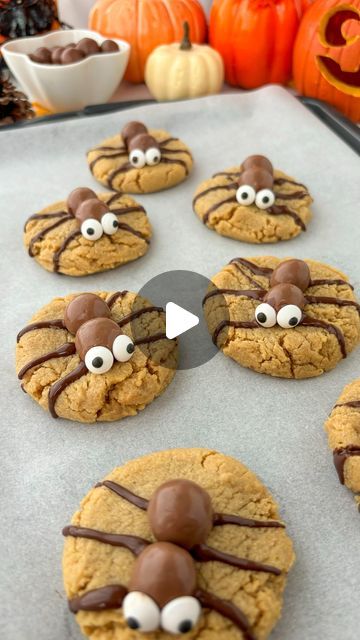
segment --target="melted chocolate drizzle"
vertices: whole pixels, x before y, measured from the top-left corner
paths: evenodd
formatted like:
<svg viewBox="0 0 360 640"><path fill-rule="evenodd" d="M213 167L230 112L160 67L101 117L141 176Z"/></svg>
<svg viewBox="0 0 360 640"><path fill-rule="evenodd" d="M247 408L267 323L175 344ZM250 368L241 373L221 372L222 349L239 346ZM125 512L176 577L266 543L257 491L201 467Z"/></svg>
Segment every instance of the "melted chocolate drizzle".
<svg viewBox="0 0 360 640"><path fill-rule="evenodd" d="M89 591L80 596L75 597L68 601L68 605L71 612L75 614L81 610L86 611L100 611L112 609L121 609L123 601L128 592L128 590L122 585L110 585Z"/></svg>
<svg viewBox="0 0 360 640"><path fill-rule="evenodd" d="M31 240L29 244L28 252L31 257L35 255L33 251L35 243L41 240L43 240L46 235L54 229L65 223L68 220L73 219L73 216L70 214L62 217L50 226L46 227L35 235Z"/></svg>
<svg viewBox="0 0 360 640"><path fill-rule="evenodd" d="M198 589L195 594L195 596L199 601L203 607L217 612L228 619L241 629L245 640L256 640L255 636L253 635L249 621L241 609L231 602L220 598L211 593Z"/></svg>
<svg viewBox="0 0 360 640"><path fill-rule="evenodd" d="M230 514L215 513L214 515L213 526L222 526L227 524L231 524L239 526L243 526L251 528L285 528L284 524L278 521L274 520L269 521L263 520L265 521L251 519L236 515Z"/></svg>
<svg viewBox="0 0 360 640"><path fill-rule="evenodd" d="M125 548L127 549L137 557L150 543L150 542L140 537L131 535L124 535L100 531L88 528L78 527L71 525L64 527L62 532L65 537L71 536L77 538L84 538L96 541L113 546Z"/></svg>
<svg viewBox="0 0 360 640"><path fill-rule="evenodd" d="M49 352L39 357L35 358L29 362L22 368L18 374L18 378L22 379L27 372L30 369L54 358L58 358L65 357L72 355L76 352L75 343L71 342L72 343L66 343L62 345L57 349L51 352Z"/></svg>
<svg viewBox="0 0 360 640"><path fill-rule="evenodd" d="M341 484L345 484L344 470L344 466L346 461L349 457L360 456L360 446L356 445L349 445L345 447L338 448L333 451L333 458L335 467Z"/></svg>
<svg viewBox="0 0 360 640"><path fill-rule="evenodd" d="M147 510L149 501L135 494L129 490L115 482L106 480L96 484L95 487L106 487L115 493L120 497L124 499L142 510Z"/></svg>
<svg viewBox="0 0 360 640"><path fill-rule="evenodd" d="M202 303L204 305L206 301L212 297L220 295L232 295L241 297L241 296L257 300L261 300L264 296L266 292L259 289L257 290L248 290L226 289L215 289L204 296Z"/></svg>
<svg viewBox="0 0 360 640"><path fill-rule="evenodd" d="M53 384L50 388L48 396L48 404L49 410L53 418L58 418L58 415L55 409L55 404L58 397L64 390L67 386L76 381L89 372L84 362L80 362L77 367L65 376Z"/></svg>
<svg viewBox="0 0 360 640"><path fill-rule="evenodd" d="M269 573L275 575L281 575L281 570L273 566L261 563L243 558L239 558L216 549L209 547L205 544L198 544L191 550L191 554L195 560L201 562L216 561L236 567L243 570Z"/></svg>
<svg viewBox="0 0 360 640"><path fill-rule="evenodd" d="M53 268L56 273L60 270L59 269L60 258L62 254L66 249L72 240L73 240L77 237L81 236L81 232L79 230L75 230L68 236L64 240L57 251L54 253L53 258Z"/></svg>
<svg viewBox="0 0 360 640"><path fill-rule="evenodd" d="M306 326L318 328L322 328L334 335L337 339L341 352L343 358L347 357L346 345L344 336L341 330L335 325L321 320L306 316L304 316L301 322L301 326Z"/></svg>
<svg viewBox="0 0 360 640"><path fill-rule="evenodd" d="M302 231L306 231L306 226L302 219L298 214L287 207L283 205L274 205L266 210L266 213L277 216L282 215L287 215L293 219L296 225L300 227Z"/></svg>
<svg viewBox="0 0 360 640"><path fill-rule="evenodd" d="M24 231L26 231L26 228L29 222L33 220L48 219L52 219L52 218L68 216L69 215L67 211L61 210L62 211L48 213L38 214L34 214L29 217L25 223L24 227Z"/></svg>
<svg viewBox="0 0 360 640"><path fill-rule="evenodd" d="M41 321L29 324L20 331L17 336L17 342L19 342L22 336L31 331L46 328L50 328L66 330L66 328L62 319L57 319L53 320Z"/></svg>
<svg viewBox="0 0 360 640"><path fill-rule="evenodd" d="M232 327L236 329L258 329L259 327L258 323L254 320L250 321L242 321L222 320L217 326L214 332L212 338L213 342L217 347L217 341L218 337L222 330L226 327Z"/></svg>
<svg viewBox="0 0 360 640"><path fill-rule="evenodd" d="M110 296L110 297L106 302L109 308L112 309L112 308L115 304L117 300L125 296L128 292L129 291L125 290L121 292L116 292Z"/></svg>
<svg viewBox="0 0 360 640"><path fill-rule="evenodd" d="M360 409L360 400L351 400L353 401L348 401L344 403L340 403L335 405L334 409L336 408L343 407L347 407L351 408Z"/></svg>
<svg viewBox="0 0 360 640"><path fill-rule="evenodd" d="M123 327L125 325L129 323L133 320L147 313L157 312L162 313L165 311L162 307L154 306L149 306L151 307L146 307L133 312L124 317L119 321L117 323L119 327Z"/></svg>
<svg viewBox="0 0 360 640"><path fill-rule="evenodd" d="M129 225L125 223L120 223L119 221L118 225L118 229L121 229L128 232L137 237L143 240L148 244L150 244L150 240L141 232L135 229Z"/></svg>

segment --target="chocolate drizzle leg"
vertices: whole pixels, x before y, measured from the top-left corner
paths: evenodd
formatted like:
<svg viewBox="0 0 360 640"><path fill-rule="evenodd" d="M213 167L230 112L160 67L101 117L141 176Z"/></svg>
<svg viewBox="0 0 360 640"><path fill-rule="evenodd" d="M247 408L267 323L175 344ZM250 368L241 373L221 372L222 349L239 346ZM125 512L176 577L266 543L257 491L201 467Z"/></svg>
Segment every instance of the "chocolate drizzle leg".
<svg viewBox="0 0 360 640"><path fill-rule="evenodd" d="M46 227L36 234L31 240L29 244L28 252L31 257L34 257L34 247L35 243L41 240L49 233L54 229L65 223L65 222L69 220L74 218L69 214L62 217L50 226Z"/></svg>
<svg viewBox="0 0 360 640"><path fill-rule="evenodd" d="M199 601L203 607L217 612L235 624L243 632L245 640L256 640L255 636L253 635L249 621L244 613L233 603L220 598L211 593L198 589L195 594L195 596Z"/></svg>
<svg viewBox="0 0 360 640"><path fill-rule="evenodd" d="M300 327L301 326L305 326L325 329L328 332L335 336L337 339L341 352L343 358L347 357L346 345L344 336L342 332L336 325L317 319L307 316L303 317Z"/></svg>
<svg viewBox="0 0 360 640"><path fill-rule="evenodd" d="M125 290L121 292L116 292L110 296L110 298L106 301L109 308L112 309L113 305L114 306L118 299L125 297L125 296L128 292L129 291Z"/></svg>
<svg viewBox="0 0 360 640"><path fill-rule="evenodd" d="M213 526L222 526L228 524L232 524L238 526L243 526L251 528L285 528L284 524L278 521L273 520L269 521L263 520L265 521L251 519L236 515L230 514L215 513L213 520Z"/></svg>
<svg viewBox="0 0 360 640"><path fill-rule="evenodd" d="M135 494L129 490L124 487L113 481L108 481L106 480L96 484L95 487L106 487L115 493L120 497L126 500L135 506L143 510L147 510L149 501Z"/></svg>
<svg viewBox="0 0 360 640"><path fill-rule="evenodd" d="M360 457L360 446L354 445L349 445L345 447L338 448L333 451L333 458L335 467L341 484L345 484L344 469L345 463L348 458L356 456L356 457Z"/></svg>
<svg viewBox="0 0 360 640"><path fill-rule="evenodd" d="M123 601L128 592L126 588L122 585L110 585L92 590L85 593L81 596L74 597L68 601L68 605L71 612L75 614L81 610L84 611L100 611L112 609L121 609Z"/></svg>
<svg viewBox="0 0 360 640"><path fill-rule="evenodd" d="M269 573L275 575L281 575L281 570L273 566L257 562L243 558L239 558L230 554L225 553L219 550L209 547L205 544L201 544L195 546L191 551L192 555L196 561L204 562L213 561L218 561L243 570Z"/></svg>
<svg viewBox="0 0 360 640"><path fill-rule="evenodd" d="M67 211L61 210L61 211L45 213L34 214L29 217L25 223L24 227L24 231L26 231L26 228L29 222L34 220L35 221L45 219L49 219L62 217L66 217L69 215Z"/></svg>
<svg viewBox="0 0 360 640"><path fill-rule="evenodd" d="M137 536L116 534L100 531L97 530L69 525L64 528L62 532L65 537L85 538L113 546L125 548L136 556L138 556L150 543L146 540Z"/></svg>
<svg viewBox="0 0 360 640"><path fill-rule="evenodd" d="M353 401L349 401L342 403L336 404L334 408L347 407L351 408L360 409L360 400L351 400Z"/></svg>
<svg viewBox="0 0 360 640"><path fill-rule="evenodd" d="M80 362L78 366L64 377L60 379L50 387L48 398L48 402L49 410L53 418L58 418L58 415L55 409L55 404L57 399L67 386L76 381L89 372L84 362Z"/></svg>
<svg viewBox="0 0 360 640"><path fill-rule="evenodd" d="M33 359L23 367L18 374L18 378L22 379L27 372L32 368L52 359L57 358L66 357L72 355L76 352L75 345L72 341L71 343L66 343L62 345L57 349L51 352L49 352L37 358Z"/></svg>
<svg viewBox="0 0 360 640"><path fill-rule="evenodd" d="M54 253L53 258L53 264L54 272L58 272L59 270L59 265L61 254L63 253L70 243L73 240L77 237L81 236L81 232L79 230L75 230L66 238L64 240L57 251Z"/></svg>
<svg viewBox="0 0 360 640"><path fill-rule="evenodd" d="M56 319L54 320L41 321L29 324L20 331L17 336L17 342L19 342L22 336L29 332L40 329L47 328L61 329L66 330L64 323L62 319Z"/></svg>

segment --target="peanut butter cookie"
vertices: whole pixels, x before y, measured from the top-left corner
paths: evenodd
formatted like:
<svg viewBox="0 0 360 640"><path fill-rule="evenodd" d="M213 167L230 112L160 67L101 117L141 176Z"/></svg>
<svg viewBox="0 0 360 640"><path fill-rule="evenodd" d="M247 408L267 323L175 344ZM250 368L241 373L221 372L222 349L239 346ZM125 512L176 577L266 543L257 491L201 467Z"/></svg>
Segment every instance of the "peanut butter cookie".
<svg viewBox="0 0 360 640"><path fill-rule="evenodd" d="M193 161L191 153L187 146L179 139L162 130L148 130L146 126L139 122L129 122L124 127L121 133L105 140L98 146L90 150L87 155L90 170L95 178L102 184L113 190L131 193L148 193L163 190L174 186L186 179L192 169Z"/></svg>
<svg viewBox="0 0 360 640"><path fill-rule="evenodd" d="M115 268L143 256L148 250L151 234L151 227L144 208L129 196L114 194L96 194L90 189L80 187L71 192L66 202L62 201L52 204L30 217L25 224L24 242L29 254L46 270L74 276L82 276Z"/></svg>
<svg viewBox="0 0 360 640"><path fill-rule="evenodd" d="M206 226L220 234L238 240L251 243L272 243L293 238L306 230L306 226L312 217L310 207L312 199L306 187L279 170L274 170L270 161L262 156L249 156L240 167L232 167L213 176L198 187L193 202L194 211Z"/></svg>
<svg viewBox="0 0 360 640"><path fill-rule="evenodd" d="M161 308L152 306L149 302L134 293L125 291L116 293L76 294L56 298L33 316L31 323L19 332L16 356L16 368L23 390L27 393L55 418L60 417L87 423L118 420L137 413L164 391L173 378L177 360L177 342L166 338L164 313Z"/></svg>
<svg viewBox="0 0 360 640"><path fill-rule="evenodd" d="M334 464L338 474L340 482L350 489L356 494L355 499L360 509L360 379L357 379L345 387L325 424L325 428L327 432L329 445L333 452L333 456Z"/></svg>
<svg viewBox="0 0 360 640"><path fill-rule="evenodd" d="M265 640L280 616L283 592L288 574L294 560L294 552L274 499L253 473L240 462L216 452L204 449L179 449L151 454L114 470L88 493L69 525L62 531L66 537L63 561L64 582L69 605L85 635L98 640L159 640L186 635L188 639L210 640L216 637L222 640Z"/></svg>
<svg viewBox="0 0 360 640"><path fill-rule="evenodd" d="M336 269L312 260L282 260L272 257L258 257L250 259L236 258L211 279L214 285L204 298L204 310L213 340L222 351L242 365L262 373L285 378L305 378L317 376L333 368L354 349L360 339L359 307L353 292L353 288L345 275Z"/></svg>

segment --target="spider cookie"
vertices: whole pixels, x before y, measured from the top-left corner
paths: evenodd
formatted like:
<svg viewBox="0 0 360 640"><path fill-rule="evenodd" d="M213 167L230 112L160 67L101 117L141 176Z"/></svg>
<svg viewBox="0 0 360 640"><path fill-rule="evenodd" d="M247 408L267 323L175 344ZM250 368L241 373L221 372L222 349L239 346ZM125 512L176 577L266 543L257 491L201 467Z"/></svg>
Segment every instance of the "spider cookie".
<svg viewBox="0 0 360 640"><path fill-rule="evenodd" d="M247 158L240 167L233 167L223 172L218 173L198 187L193 202L194 211L206 226L222 235L250 243L272 243L293 238L306 230L306 226L312 216L310 208L312 199L306 187L280 171L273 168L271 162L263 156L255 155Z"/></svg>
<svg viewBox="0 0 360 640"><path fill-rule="evenodd" d="M236 258L212 279L213 284L204 299L204 311L214 343L226 354L242 365L262 373L285 378L305 378L317 376L333 368L354 349L360 340L360 328L359 307L348 279L339 270L312 260L305 261L294 259L282 260L272 257L258 257L249 259ZM227 304L224 310L224 298Z"/></svg>
<svg viewBox="0 0 360 640"><path fill-rule="evenodd" d="M329 445L333 452L333 457L334 463L340 482L357 494L355 499L360 509L360 379L357 379L345 387L325 424L325 428L327 432L328 436Z"/></svg>
<svg viewBox="0 0 360 640"><path fill-rule="evenodd" d="M63 560L64 581L70 609L75 615L83 633L98 640L134 640L179 637L184 633L190 639L212 640L215 636L224 640L265 640L280 616L283 592L288 574L294 560L294 552L274 499L253 473L238 461L216 452L204 449L179 449L151 454L114 470L88 493L69 525L62 531L66 538Z"/></svg>
<svg viewBox="0 0 360 640"><path fill-rule="evenodd" d="M151 234L151 227L144 208L129 196L117 194L96 194L89 188L78 188L71 192L66 202L58 202L31 216L25 224L24 235L24 242L30 256L47 270L73 276L82 276L115 268L143 256L148 250Z"/></svg>
<svg viewBox="0 0 360 640"><path fill-rule="evenodd" d="M57 298L36 313L30 324L20 331L17 338L16 369L24 390L55 418L60 417L82 422L112 421L136 414L163 392L173 378L177 360L177 342L166 338L164 312L134 293L124 291L110 294L104 293L94 294L88 293Z"/></svg>
<svg viewBox="0 0 360 640"><path fill-rule="evenodd" d="M130 193L148 193L158 191L172 187L181 182L188 176L193 164L192 156L187 146L180 140L171 136L163 130L148 130L144 124L132 121L125 125L120 134L102 141L101 145L90 150L87 155L90 170L95 178L102 184L115 191L124 191Z"/></svg>

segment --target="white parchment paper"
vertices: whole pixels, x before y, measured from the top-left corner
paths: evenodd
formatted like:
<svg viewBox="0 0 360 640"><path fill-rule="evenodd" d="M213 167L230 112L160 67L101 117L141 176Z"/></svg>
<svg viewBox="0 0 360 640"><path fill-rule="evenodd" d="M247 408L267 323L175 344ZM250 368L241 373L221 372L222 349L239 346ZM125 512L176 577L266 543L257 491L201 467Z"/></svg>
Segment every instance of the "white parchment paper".
<svg viewBox="0 0 360 640"><path fill-rule="evenodd" d="M79 640L80 633L67 607L61 579L62 531L90 487L112 469L127 460L158 449L181 446L209 446L239 458L261 477L277 498L296 547L297 563L289 578L282 620L273 633L273 640L356 640L360 633L360 519L350 493L338 483L322 424L344 385L360 375L358 350L333 371L316 379L297 381L274 379L244 369L220 353L203 367L178 373L175 382L141 414L117 423L89 426L53 419L21 391L14 369L15 336L39 307L58 295L76 291L140 289L146 281L164 270L190 269L211 277L233 257L267 254L324 260L343 269L359 289L360 279L360 160L350 149L292 97L281 88L269 87L250 94L212 97L178 104L154 105L108 115L0 133L0 176L2 329L1 338L2 368L0 534L1 610L0 635L3 640ZM147 208L155 232L147 257L114 271L79 279L47 273L28 257L21 242L24 219L48 203L62 198L78 185L97 187L85 164L85 151L118 130L130 119L144 120L148 126L164 128L189 143L197 163L188 181L170 191L138 198ZM234 165L253 152L267 154L276 166L308 185L315 198L314 217L306 233L291 241L268 246L251 246L221 237L204 227L192 211L191 200L197 184L213 173Z"/></svg>

